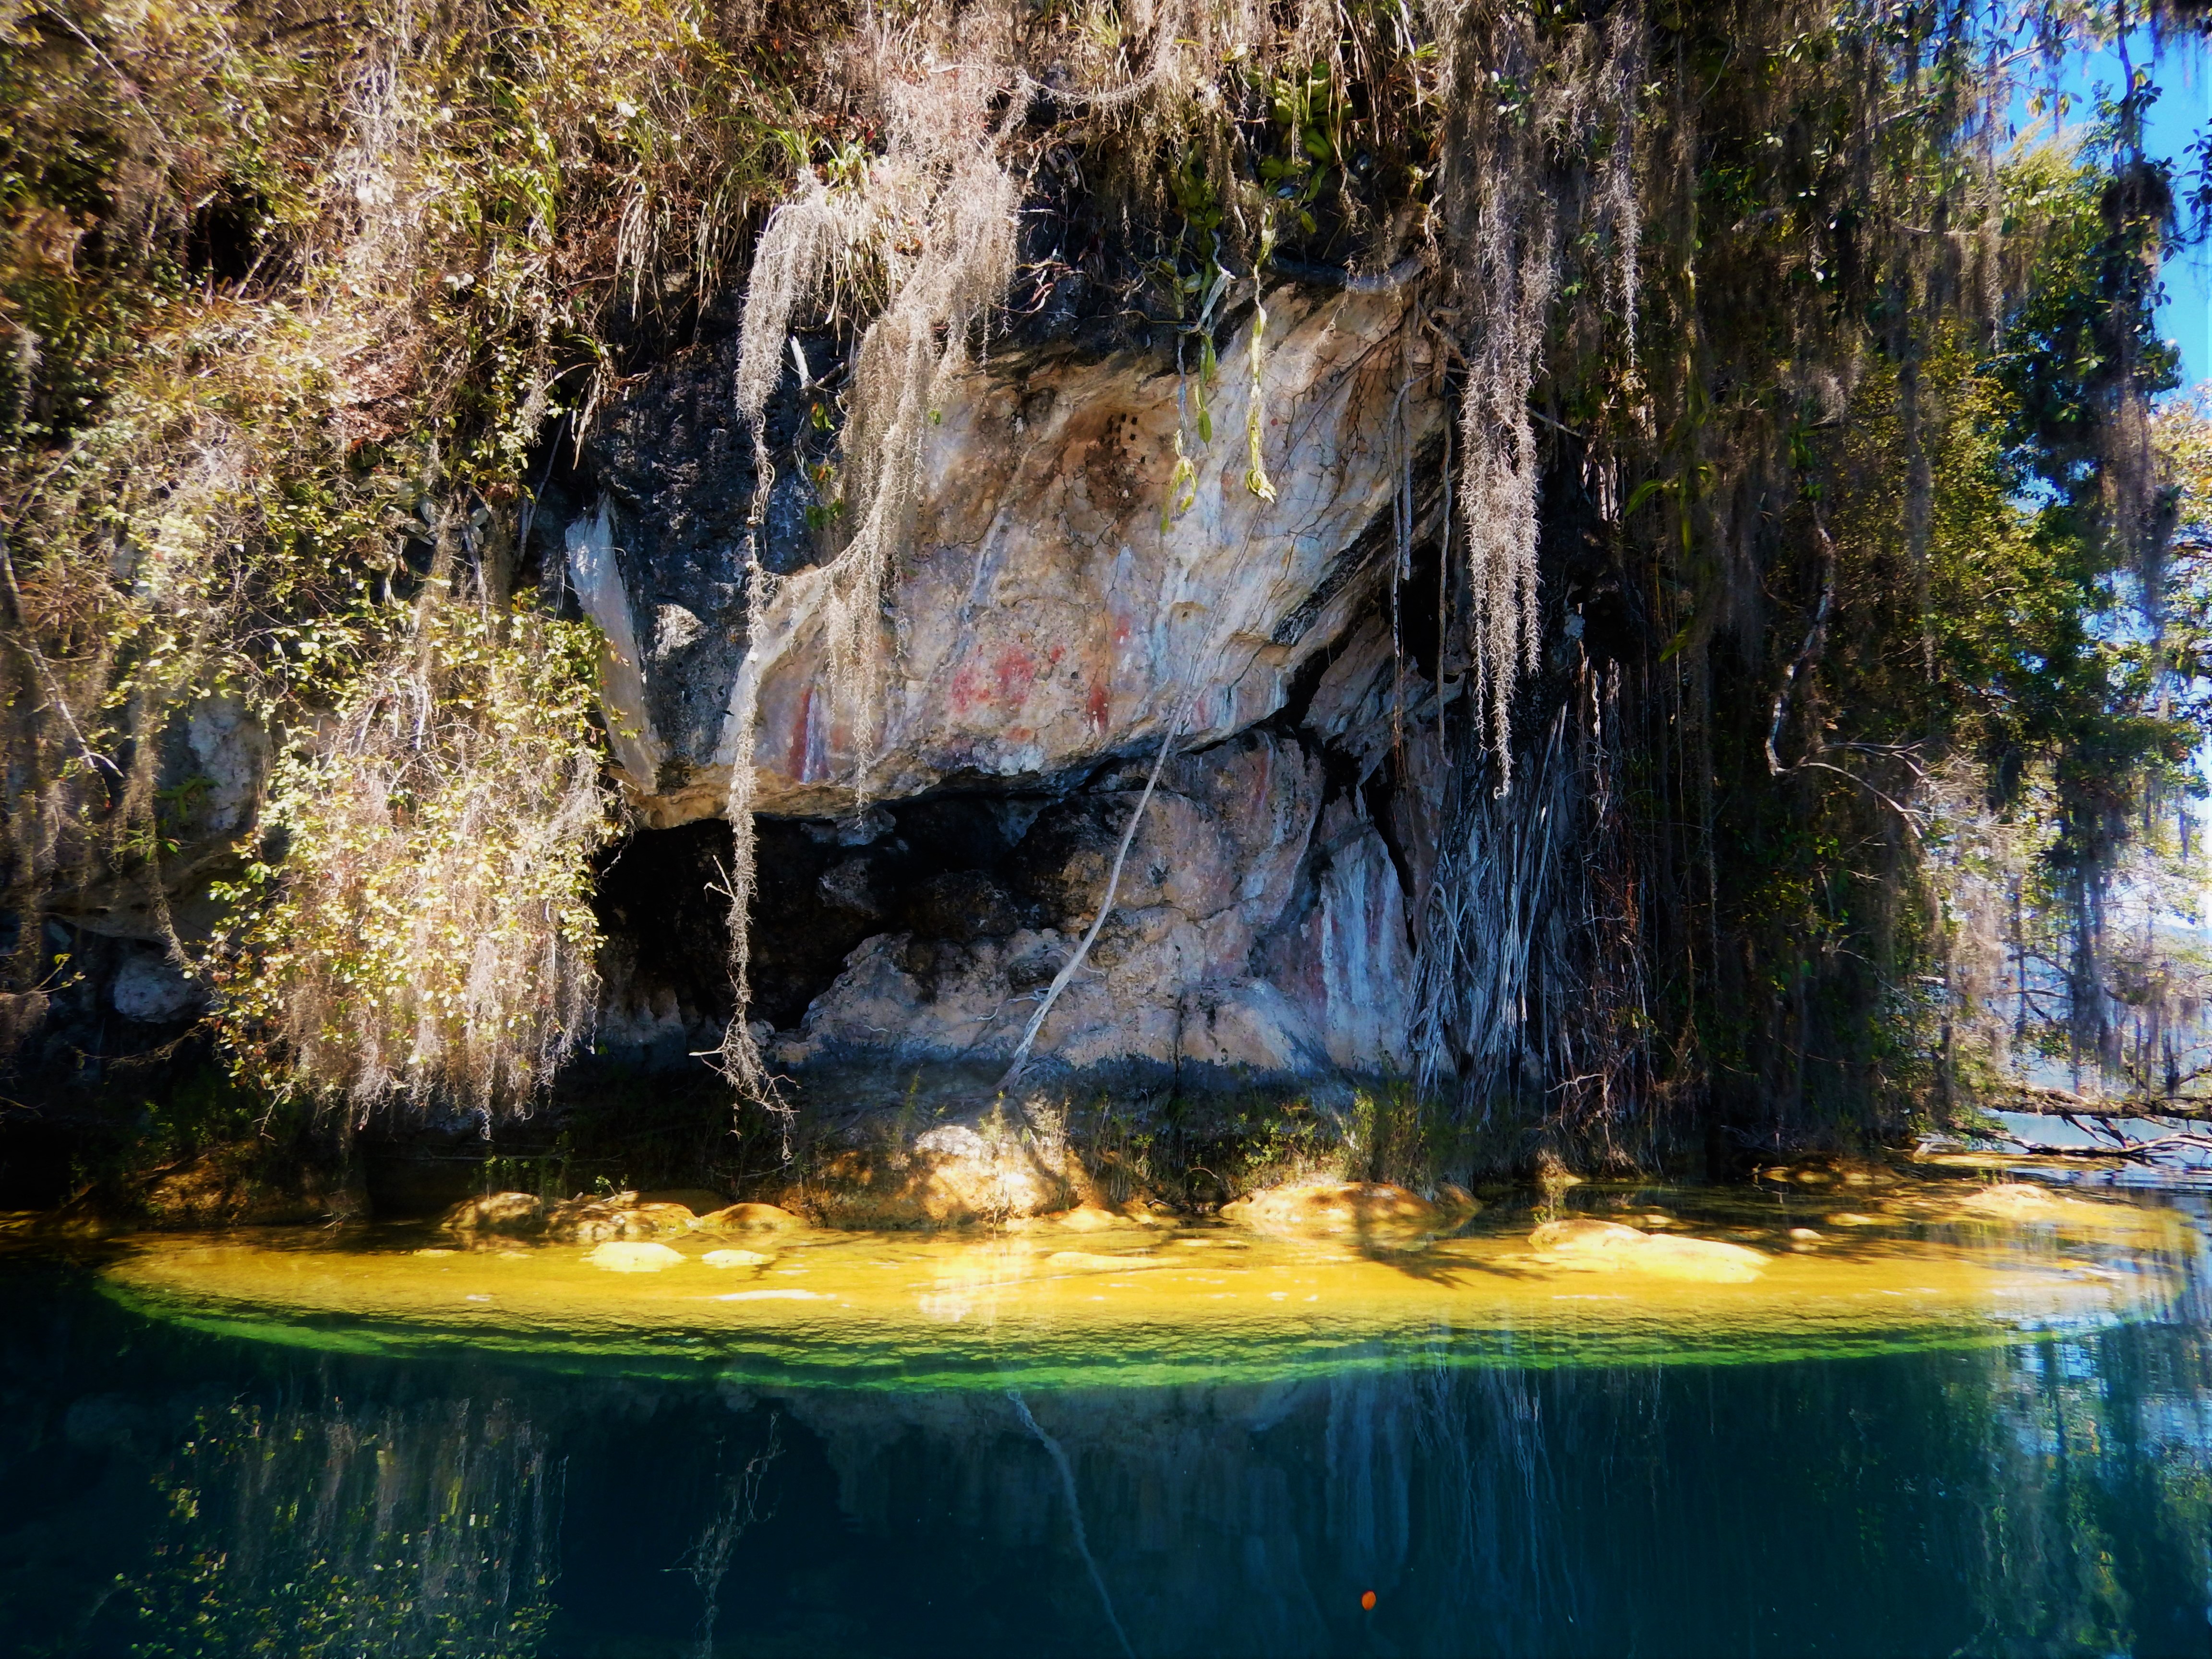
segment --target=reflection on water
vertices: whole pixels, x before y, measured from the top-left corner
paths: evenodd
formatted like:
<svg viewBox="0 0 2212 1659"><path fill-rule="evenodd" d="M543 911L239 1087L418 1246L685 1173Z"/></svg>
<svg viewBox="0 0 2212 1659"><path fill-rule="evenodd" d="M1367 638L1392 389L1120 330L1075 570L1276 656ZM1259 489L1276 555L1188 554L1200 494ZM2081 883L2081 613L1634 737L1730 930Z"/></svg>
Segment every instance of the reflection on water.
<svg viewBox="0 0 2212 1659"><path fill-rule="evenodd" d="M930 1388L783 1386L549 1356L490 1360L455 1347L403 1358L250 1340L158 1322L100 1294L87 1269L49 1261L0 1263L9 1337L0 1359L0 1648L54 1653L768 1654L2206 1653L2212 1639L2212 1328L2200 1251L2174 1253L2188 1281L2130 1322L1987 1346L1750 1364L1454 1364L1450 1338L1393 1340L1362 1364L1152 1386L1085 1386L1079 1376Z"/></svg>
<svg viewBox="0 0 2212 1659"><path fill-rule="evenodd" d="M131 1646L146 1653L454 1653L491 1656L538 1653L552 1608L546 1592L555 1577L562 1469L534 1422L514 1416L506 1403L447 1399L416 1409L269 1407L242 1401L196 1413L186 1439L153 1477L165 1510L153 1522L149 1564L118 1579L118 1600L137 1620Z"/></svg>

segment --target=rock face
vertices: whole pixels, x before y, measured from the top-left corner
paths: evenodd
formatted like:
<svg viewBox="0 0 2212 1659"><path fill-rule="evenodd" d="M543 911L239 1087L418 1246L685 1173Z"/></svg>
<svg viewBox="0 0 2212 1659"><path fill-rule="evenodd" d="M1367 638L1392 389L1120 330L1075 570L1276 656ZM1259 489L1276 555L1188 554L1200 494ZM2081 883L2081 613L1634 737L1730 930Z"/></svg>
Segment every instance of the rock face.
<svg viewBox="0 0 2212 1659"><path fill-rule="evenodd" d="M821 1158L808 1194L813 1211L830 1226L902 1228L1005 1222L1053 1211L1067 1201L1084 1179L1061 1135L1036 1130L995 1113L975 1124L949 1122L928 1127L906 1143L848 1147Z"/></svg>
<svg viewBox="0 0 2212 1659"><path fill-rule="evenodd" d="M870 702L840 686L830 657L823 554L781 462L761 556L779 576L747 631L741 532L750 463L696 379L632 397L664 399L653 444L635 439L643 414L617 415L600 499L568 527L568 579L607 640L606 696L620 778L641 820L662 830L722 812L745 736L727 716L741 669L758 682L753 800L764 816L807 821L790 857L765 832L755 921L757 1009L780 1028L770 1057L787 1070L868 1060L1002 1065L1095 915L1158 746L1176 749L1134 835L1107 923L1037 1037L1039 1061L1081 1072L1103 1067L1197 1083L1401 1072L1408 1060L1413 903L1394 781L1412 776L1405 723L1433 691L1375 619L1392 592L1395 514L1425 522L1403 485L1443 407L1398 295L1271 295L1259 415L1272 501L1248 486L1249 320L1207 392L1215 441L1190 449L1194 477L1176 481L1195 386L1156 359L1000 363L948 392L921 455L922 493L880 629L881 692ZM600 1042L678 1058L704 1045L721 1014L708 998L626 958L610 979Z"/></svg>
<svg viewBox="0 0 2212 1659"><path fill-rule="evenodd" d="M1425 361L1409 363L1400 297L1351 295L1320 300L1288 292L1273 300L1264 360L1263 454L1277 498L1267 501L1246 487L1249 378L1224 372L1209 395L1216 441L1196 456L1195 495L1179 515L1169 511L1176 428L1194 392L1170 369L1133 360L972 376L945 399L924 453L922 504L890 609L897 620L878 730L864 732L830 680L817 571L796 569L756 619L755 633L775 658L763 666L755 761L760 811L831 817L868 798L902 799L949 781L1032 779L1120 756L1164 734L1183 708L1182 742L1203 748L1282 709L1297 669L1337 641L1368 597L1358 580L1385 560L1382 538L1364 537L1389 510L1405 459L1441 421ZM723 718L744 653L738 549L685 550L680 569L623 557L622 513L605 505L568 530L570 579L613 653L608 699L625 736L617 759L641 811L660 826L721 811L738 739ZM725 514L750 477L725 471L702 488ZM770 568L798 565L807 550L771 547ZM1243 362L1249 340L1242 333L1221 358ZM658 513L688 510L657 496Z"/></svg>
<svg viewBox="0 0 2212 1659"><path fill-rule="evenodd" d="M465 1200L448 1210L442 1224L449 1231L460 1233L534 1233L545 1225L546 1208L543 1199L534 1194L509 1191Z"/></svg>

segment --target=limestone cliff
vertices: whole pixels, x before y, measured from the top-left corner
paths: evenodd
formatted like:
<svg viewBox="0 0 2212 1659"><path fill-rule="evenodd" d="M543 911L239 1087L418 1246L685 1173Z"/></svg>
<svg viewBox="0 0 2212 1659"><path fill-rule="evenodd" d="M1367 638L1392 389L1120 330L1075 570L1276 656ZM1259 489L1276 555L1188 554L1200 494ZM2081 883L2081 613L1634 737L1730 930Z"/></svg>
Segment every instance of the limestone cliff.
<svg viewBox="0 0 2212 1659"><path fill-rule="evenodd" d="M759 1010L782 1030L770 1058L785 1069L860 1058L1004 1063L1037 1000L1099 908L1112 856L1162 743L1174 745L1099 940L1041 1032L1036 1054L1070 1068L1138 1066L1190 1080L1402 1071L1412 980L1409 877L1377 771L1390 747L1433 750L1434 691L1391 647L1387 614L1407 517L1433 507L1434 447L1444 411L1401 296L1285 289L1273 295L1258 395L1271 501L1247 485L1249 376L1224 374L1208 389L1156 356L1005 357L964 378L934 413L914 530L881 623L887 682L870 708L838 686L824 641L816 534L781 470L761 532L775 586L746 627L744 500L756 486L748 452L698 375L647 383L614 417L598 488L565 531L568 580L609 642L605 699L620 780L639 819L659 832L725 811L732 769L750 735L757 811L805 823L815 857L764 854L756 945L769 964ZM708 1046L719 1011L643 974L611 975L601 1043ZM1203 394L1217 434L1178 489L1176 433ZM729 713L741 669L758 676L757 732L744 733ZM789 935L847 940L828 975ZM1221 359L1246 362L1249 335L1239 333ZM1413 500L1418 455L1431 498ZM788 368L782 401L803 395Z"/></svg>

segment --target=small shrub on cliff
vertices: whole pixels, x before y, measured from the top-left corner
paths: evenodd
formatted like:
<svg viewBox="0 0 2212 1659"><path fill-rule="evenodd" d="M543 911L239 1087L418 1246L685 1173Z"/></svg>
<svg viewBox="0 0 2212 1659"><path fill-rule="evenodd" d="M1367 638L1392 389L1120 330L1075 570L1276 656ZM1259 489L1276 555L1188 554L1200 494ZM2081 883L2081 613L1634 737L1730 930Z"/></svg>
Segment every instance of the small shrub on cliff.
<svg viewBox="0 0 2212 1659"><path fill-rule="evenodd" d="M242 920L218 951L219 1026L244 1072L278 1093L343 1094L360 1109L386 1097L459 1102L482 1111L529 1097L570 1051L593 1006L597 927L588 902L592 857L611 830L592 716L598 639L588 625L497 613L488 605L434 597L422 606L416 628L354 689L321 741L301 741L278 764L268 823L286 842L281 862L257 864L222 896L240 905Z"/></svg>

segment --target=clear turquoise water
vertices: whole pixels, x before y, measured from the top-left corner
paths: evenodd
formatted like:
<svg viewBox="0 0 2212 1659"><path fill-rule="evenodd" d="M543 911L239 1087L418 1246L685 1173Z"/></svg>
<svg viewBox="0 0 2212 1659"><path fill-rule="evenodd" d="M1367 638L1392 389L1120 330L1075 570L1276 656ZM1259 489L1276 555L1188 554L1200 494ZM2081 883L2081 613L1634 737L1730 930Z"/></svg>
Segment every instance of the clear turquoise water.
<svg viewBox="0 0 2212 1659"><path fill-rule="evenodd" d="M2199 1251L2185 1289L2136 1322L1990 1346L1754 1363L1454 1364L1437 1345L1400 1338L1335 1370L1153 1386L1086 1386L1080 1369L1005 1388L782 1386L654 1368L578 1370L447 1346L402 1356L260 1340L153 1317L105 1293L91 1263L23 1255L0 1261L0 1651L27 1654L1057 1655L2212 1653L2212 1297Z"/></svg>

